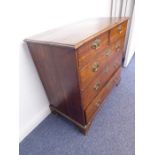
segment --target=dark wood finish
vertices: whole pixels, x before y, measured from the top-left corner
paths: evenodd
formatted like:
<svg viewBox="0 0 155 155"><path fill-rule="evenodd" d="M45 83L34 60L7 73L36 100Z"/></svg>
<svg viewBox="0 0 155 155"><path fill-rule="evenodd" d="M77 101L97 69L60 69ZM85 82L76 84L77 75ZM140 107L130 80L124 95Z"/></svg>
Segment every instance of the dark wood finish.
<svg viewBox="0 0 155 155"><path fill-rule="evenodd" d="M109 32L106 32L102 34L101 35L96 37L92 39L88 42L84 44L79 48L78 49L77 54L78 52L79 68L80 69L81 69L88 63L92 60L93 60L96 55L104 50L108 45L109 36ZM100 41L99 46L95 49L92 47L93 43L97 40L99 40Z"/></svg>
<svg viewBox="0 0 155 155"><path fill-rule="evenodd" d="M117 71L112 77L109 81L100 92L97 96L87 108L85 112L86 117L86 121L88 124L91 120L92 122L93 117L102 104L104 100L109 93L111 89L112 89L115 84L116 86L120 78L120 69L121 71L120 67Z"/></svg>
<svg viewBox="0 0 155 155"><path fill-rule="evenodd" d="M72 24L68 26L50 31L25 39L32 57L49 100L50 108L53 113L57 113L62 116L66 118L75 124L85 135L89 129L91 125L96 112L105 98L109 93L114 85L119 83L122 57L124 53L123 49L126 29L127 23L128 18L98 18L96 19L88 20L81 22Z"/></svg>
<svg viewBox="0 0 155 155"><path fill-rule="evenodd" d="M95 77L98 76L99 72L101 72L106 64L110 61L112 61L113 58L116 54L121 53L122 53L123 50L122 45L122 39L118 40L117 42L113 43L108 46L107 47L107 48L100 51L95 54L97 55L92 56L91 54L91 58L89 57L91 59L93 60L89 60L85 66L81 69L79 69L80 81L81 86L80 84L81 91L82 91L86 88ZM94 72L94 67L96 64L98 65L96 70ZM79 65L80 67L80 63L81 63L79 59ZM89 51L86 52L89 53ZM96 52L95 50L94 52Z"/></svg>
<svg viewBox="0 0 155 155"><path fill-rule="evenodd" d="M120 38L125 36L127 25L127 21L125 22L120 24L113 28L110 32L110 42L114 42L118 40Z"/></svg>
<svg viewBox="0 0 155 155"><path fill-rule="evenodd" d="M104 67L99 74L89 85L84 91L84 92L81 93L82 101L84 109L89 105L87 104L90 104L93 98L99 93L106 83L110 78L112 75L116 70L117 69L121 66L122 56L121 52L120 54L117 54L119 55L113 57L112 61L108 62ZM98 83L98 88L97 86Z"/></svg>
<svg viewBox="0 0 155 155"><path fill-rule="evenodd" d="M46 91L50 104L54 105L56 107L62 112L70 116L71 118L84 125L85 124L85 120L83 116L83 113L82 108L79 104L81 101L81 99L79 91L78 78L76 66L76 55L72 48L53 46L48 45L33 43L28 43L28 46L31 52L34 62L36 66L42 82Z"/></svg>
<svg viewBox="0 0 155 155"><path fill-rule="evenodd" d="M120 24L123 22L128 20L129 19L125 17L121 18L117 18L100 18L90 19L75 23L65 26L52 30L47 31L34 36L28 38L27 41L47 44L63 46L78 48L83 45L83 44L100 35L101 34L110 30L119 24Z"/></svg>

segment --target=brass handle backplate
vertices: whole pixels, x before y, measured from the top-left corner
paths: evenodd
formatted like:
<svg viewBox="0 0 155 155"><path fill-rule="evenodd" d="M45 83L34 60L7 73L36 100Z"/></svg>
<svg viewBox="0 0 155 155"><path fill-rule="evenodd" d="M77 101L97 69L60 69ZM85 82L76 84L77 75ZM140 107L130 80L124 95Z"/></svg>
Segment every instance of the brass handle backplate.
<svg viewBox="0 0 155 155"><path fill-rule="evenodd" d="M97 90L99 89L100 85L99 81L98 83L97 81L95 85L94 84L94 89Z"/></svg>
<svg viewBox="0 0 155 155"><path fill-rule="evenodd" d="M110 48L106 50L105 54L106 56L110 56L112 54L112 50Z"/></svg>
<svg viewBox="0 0 155 155"><path fill-rule="evenodd" d="M92 44L91 47L92 49L96 49L99 48L101 40L100 39L96 39Z"/></svg>
<svg viewBox="0 0 155 155"><path fill-rule="evenodd" d="M117 45L116 46L116 52L120 52L120 44L119 44Z"/></svg>
<svg viewBox="0 0 155 155"><path fill-rule="evenodd" d="M97 72L99 68L99 64L100 63L96 62L92 65L92 70L93 72Z"/></svg>
<svg viewBox="0 0 155 155"><path fill-rule="evenodd" d="M109 66L106 66L104 70L104 73L108 73L109 71Z"/></svg>
<svg viewBox="0 0 155 155"><path fill-rule="evenodd" d="M119 25L117 29L119 33L122 33L122 25Z"/></svg>
<svg viewBox="0 0 155 155"><path fill-rule="evenodd" d="M118 63L114 63L113 67L116 69L118 65Z"/></svg>
<svg viewBox="0 0 155 155"><path fill-rule="evenodd" d="M100 101L101 100L97 101L95 105L98 107L100 106Z"/></svg>

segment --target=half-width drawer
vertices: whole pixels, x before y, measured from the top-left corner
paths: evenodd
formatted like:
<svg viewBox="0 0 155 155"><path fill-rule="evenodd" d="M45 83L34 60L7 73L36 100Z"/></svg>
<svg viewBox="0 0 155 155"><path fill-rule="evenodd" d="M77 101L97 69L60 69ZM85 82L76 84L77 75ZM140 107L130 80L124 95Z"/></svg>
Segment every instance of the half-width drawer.
<svg viewBox="0 0 155 155"><path fill-rule="evenodd" d="M111 61L107 64L105 66L102 70L97 78L95 78L83 92L81 92L82 101L84 109L85 108L91 103L91 102L104 86L110 78L116 71L121 65L122 55L123 54L119 54L117 57L113 58L113 61Z"/></svg>
<svg viewBox="0 0 155 155"><path fill-rule="evenodd" d="M118 25L112 29L110 31L110 42L112 43L116 41L120 38L125 36L127 26L127 22L123 22L125 23L122 23Z"/></svg>
<svg viewBox="0 0 155 155"><path fill-rule="evenodd" d="M120 39L116 41L115 46L116 53L117 52L122 52L123 54L124 45L125 37L124 37L120 38Z"/></svg>
<svg viewBox="0 0 155 155"><path fill-rule="evenodd" d="M106 32L102 34L97 37L94 38L89 41L80 47L77 51L77 53L79 61L79 69L80 69L86 65L88 63L93 60L97 53L103 51L108 45L109 40L107 39L109 39L108 35L109 37L109 32Z"/></svg>
<svg viewBox="0 0 155 155"><path fill-rule="evenodd" d="M103 101L112 89L114 85L116 85L120 78L120 75L121 67L108 82L100 92L98 95L91 103L87 108L85 111L86 122L89 123L92 119L95 114L101 105Z"/></svg>

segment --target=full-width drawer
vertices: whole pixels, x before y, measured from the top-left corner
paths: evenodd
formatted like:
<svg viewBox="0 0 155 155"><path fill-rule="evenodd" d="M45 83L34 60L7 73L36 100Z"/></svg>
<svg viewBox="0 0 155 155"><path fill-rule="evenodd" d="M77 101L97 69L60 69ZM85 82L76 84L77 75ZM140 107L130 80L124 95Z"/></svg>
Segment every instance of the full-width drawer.
<svg viewBox="0 0 155 155"><path fill-rule="evenodd" d="M120 79L120 75L121 69L120 67L117 72L114 75L108 82L100 92L98 95L87 108L85 111L86 121L88 124L91 121L94 115L98 109L101 105L101 104L106 97L109 93L113 87L113 86L117 84L117 83Z"/></svg>
<svg viewBox="0 0 155 155"><path fill-rule="evenodd" d="M89 62L89 64L85 66L82 70L79 71L80 79L80 86L82 92L89 84L93 79L94 78L96 77L101 70L103 70L104 65L111 59L112 59L112 56L114 52L115 51L110 48L107 49L103 52L99 55L101 56L96 57L96 59L94 59L94 61Z"/></svg>
<svg viewBox="0 0 155 155"><path fill-rule="evenodd" d="M122 55L121 53L112 59L114 60L112 61L111 61L107 64L105 66L100 73L98 77L93 80L89 85L81 94L83 106L85 108L89 105L94 98L100 91L104 86L105 84L110 78L115 71L121 66Z"/></svg>
<svg viewBox="0 0 155 155"><path fill-rule="evenodd" d="M80 70L79 69L80 83L80 88L82 92L89 84L99 73L100 72L102 71L104 66L110 61L114 58L114 56L118 54L118 53L122 53L121 41L117 42L112 44L112 45L105 49L101 52L99 52L93 60L94 61L90 61L85 67Z"/></svg>
<svg viewBox="0 0 155 155"><path fill-rule="evenodd" d="M110 31L110 41L111 43L114 42L120 38L125 36L127 26L127 22L123 22L125 23L122 23L118 25L112 29Z"/></svg>
<svg viewBox="0 0 155 155"><path fill-rule="evenodd" d="M97 53L101 52L102 51L108 46L109 39L108 35L109 37L109 32L106 32L102 34L97 37L94 38L89 41L82 46L77 50L77 53L79 61L79 69L80 69L86 65L86 64L92 60L93 60Z"/></svg>

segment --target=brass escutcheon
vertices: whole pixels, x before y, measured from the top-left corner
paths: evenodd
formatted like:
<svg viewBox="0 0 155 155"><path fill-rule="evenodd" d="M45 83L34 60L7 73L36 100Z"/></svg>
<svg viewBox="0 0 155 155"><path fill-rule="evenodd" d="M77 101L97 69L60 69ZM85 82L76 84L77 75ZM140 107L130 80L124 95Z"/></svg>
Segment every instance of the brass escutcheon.
<svg viewBox="0 0 155 155"><path fill-rule="evenodd" d="M92 49L96 49L99 48L101 40L100 39L96 39L92 44L91 47Z"/></svg>
<svg viewBox="0 0 155 155"><path fill-rule="evenodd" d="M99 68L99 64L100 63L96 62L92 65L92 70L93 72L97 72Z"/></svg>
<svg viewBox="0 0 155 155"><path fill-rule="evenodd" d="M94 87L95 90L98 90L100 86L100 83L97 81Z"/></svg>

